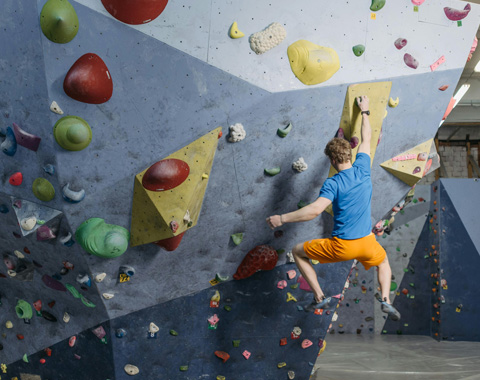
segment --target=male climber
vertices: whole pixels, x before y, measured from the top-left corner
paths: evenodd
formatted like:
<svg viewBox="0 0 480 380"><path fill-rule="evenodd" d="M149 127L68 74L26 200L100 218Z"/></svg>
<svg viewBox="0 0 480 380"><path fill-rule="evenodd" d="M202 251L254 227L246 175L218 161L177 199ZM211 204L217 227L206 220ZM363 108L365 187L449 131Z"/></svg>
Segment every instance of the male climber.
<svg viewBox="0 0 480 380"><path fill-rule="evenodd" d="M370 162L371 127L369 120L369 100L367 96L360 96L355 100L360 109L362 121L361 130L361 140L355 162L351 163L352 154L350 144L347 140L340 138L335 138L328 142L324 152L329 157L331 165L339 172L332 177L325 180L317 200L302 208L292 212L280 215L274 215L267 218L268 225L273 229L287 223L309 221L321 214L332 203L334 216L334 226L331 238L317 239L298 244L294 247L292 252L299 270L312 289L314 296L314 301L304 309L308 311L333 308L334 304L332 297L326 297L319 284L316 273L309 259L317 260L321 263L329 263L345 261L355 259L362 263L366 270L374 266L378 266L378 279L381 289L381 310L388 314L392 320L400 320L400 314L390 303L389 294L391 282L391 270L385 250L380 245L371 231L371 204L372 188Z"/></svg>

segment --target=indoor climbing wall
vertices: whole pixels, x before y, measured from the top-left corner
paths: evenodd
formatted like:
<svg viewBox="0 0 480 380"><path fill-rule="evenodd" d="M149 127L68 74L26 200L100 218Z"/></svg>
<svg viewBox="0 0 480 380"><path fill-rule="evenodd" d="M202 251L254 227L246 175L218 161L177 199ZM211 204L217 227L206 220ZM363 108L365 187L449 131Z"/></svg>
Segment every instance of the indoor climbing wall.
<svg viewBox="0 0 480 380"><path fill-rule="evenodd" d="M480 9L453 0L441 5L407 1L339 2L328 4L254 1L231 3L216 1L139 1L134 9L117 0L28 0L21 2L5 0L0 6L1 77L2 168L0 230L4 265L0 271L2 371L7 378L83 378L88 375L108 379L164 374L177 379L216 378L262 374L261 378L307 377L332 320L339 320L339 313L309 314L302 309L312 298L286 254L295 243L330 234L333 219L328 214L308 223L285 226L273 233L264 222L269 215L288 212L314 200L331 167L322 152L326 142L342 130L353 146L358 143L358 111L350 95L360 88L370 95L376 133L374 141L372 227L397 203L434 163L435 151L414 148L432 139L461 73L479 22ZM342 299L347 277L355 276L350 262L334 265L314 265L327 293ZM398 162L393 173L379 166L390 160Z"/></svg>

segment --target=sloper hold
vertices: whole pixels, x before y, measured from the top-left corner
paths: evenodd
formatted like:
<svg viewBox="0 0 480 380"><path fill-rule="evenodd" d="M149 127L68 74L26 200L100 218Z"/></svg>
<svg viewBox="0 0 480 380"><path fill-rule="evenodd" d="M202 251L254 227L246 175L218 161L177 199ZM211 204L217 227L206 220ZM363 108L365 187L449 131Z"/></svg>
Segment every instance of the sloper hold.
<svg viewBox="0 0 480 380"><path fill-rule="evenodd" d="M93 53L87 53L80 57L72 66L68 72L64 80L63 87L66 94L70 97L78 101L91 104L100 104L106 102L111 98L113 91L113 83L108 68L102 59L97 55Z"/></svg>
<svg viewBox="0 0 480 380"><path fill-rule="evenodd" d="M307 85L315 85L326 81L332 77L340 68L340 63L338 55L334 49L317 45L306 40L298 40L288 47L287 52L291 68L296 77L303 83Z"/></svg>
<svg viewBox="0 0 480 380"><path fill-rule="evenodd" d="M154 191L164 191L172 189L178 186L187 179L190 171L189 165L184 161L177 159L164 159L150 166L142 178L142 184L147 190Z"/></svg>
<svg viewBox="0 0 480 380"><path fill-rule="evenodd" d="M41 138L32 134L28 133L20 128L16 123L13 123L15 138L18 145L19 145L36 152L41 141Z"/></svg>
<svg viewBox="0 0 480 380"><path fill-rule="evenodd" d="M449 7L444 7L444 11L447 18L452 21L458 21L463 19L468 16L469 13L471 9L471 5L467 4L464 8L463 10L460 10Z"/></svg>
<svg viewBox="0 0 480 380"><path fill-rule="evenodd" d="M79 25L79 21L74 8L67 0L48 0L43 7L40 16L40 24L42 31L46 38L53 42L62 44L70 42L77 34Z"/></svg>
<svg viewBox="0 0 480 380"><path fill-rule="evenodd" d="M92 132L88 123L83 119L77 116L64 116L55 123L53 132L56 142L64 149L72 151L79 151L85 149L90 143L92 139Z"/></svg>
<svg viewBox="0 0 480 380"><path fill-rule="evenodd" d="M363 54L365 50L365 46L361 44L360 44L352 47L353 52L355 56L359 57L359 56L363 55Z"/></svg>
<svg viewBox="0 0 480 380"><path fill-rule="evenodd" d="M433 138L427 141L386 161L379 165L410 186L414 185L422 178L428 161L418 160L419 153L430 152L432 148ZM409 158L414 157L416 158Z"/></svg>
<svg viewBox="0 0 480 380"><path fill-rule="evenodd" d="M102 0L102 3L107 11L116 19L127 24L135 25L144 24L152 21L158 17L164 10L169 0L137 0L133 1L119 0Z"/></svg>
<svg viewBox="0 0 480 380"><path fill-rule="evenodd" d="M167 244L170 248L179 242L177 236L182 234L197 223L208 183L208 179L202 179L202 175L211 172L213 161L218 143L218 137L221 127L213 130L186 146L168 156L164 159L176 159L181 160L188 164L190 170L187 180L171 190L158 192L146 189L142 184L143 178L148 168L135 176L134 185L134 193L132 205L131 234L131 245L135 246L154 242L161 247ZM169 225L172 220L178 221L179 227L174 233ZM185 224L183 220L187 209L189 212L191 222ZM176 238L165 243L164 239Z"/></svg>
<svg viewBox="0 0 480 380"><path fill-rule="evenodd" d="M386 0L372 0L371 7L370 5L370 10L375 12L381 10L384 6L386 2Z"/></svg>
<svg viewBox="0 0 480 380"><path fill-rule="evenodd" d="M46 202L50 201L54 198L55 194L55 190L53 186L47 179L39 177L34 180L32 186L32 192L34 193L35 197L42 201Z"/></svg>
<svg viewBox="0 0 480 380"><path fill-rule="evenodd" d="M242 261L233 277L236 281L237 280L243 279L251 276L255 273L260 270L271 270L275 267L278 260L278 255L275 249L267 245L261 245L256 247L249 251Z"/></svg>

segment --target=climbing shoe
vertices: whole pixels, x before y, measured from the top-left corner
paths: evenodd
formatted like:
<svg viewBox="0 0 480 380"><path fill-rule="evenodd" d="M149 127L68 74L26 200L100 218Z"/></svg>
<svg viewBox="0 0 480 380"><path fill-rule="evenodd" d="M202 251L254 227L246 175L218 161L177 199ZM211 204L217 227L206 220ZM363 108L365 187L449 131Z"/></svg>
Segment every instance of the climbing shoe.
<svg viewBox="0 0 480 380"><path fill-rule="evenodd" d="M316 309L331 309L334 305L333 306L334 301L333 301L332 297L327 297L322 300L323 301L317 302L314 297L312 302L308 305L303 308L307 312L311 312L315 310Z"/></svg>
<svg viewBox="0 0 480 380"><path fill-rule="evenodd" d="M390 318L394 321L396 321L400 320L401 316L397 309L392 305L386 302L386 298L385 297L383 301L379 298L378 299L381 303L381 308L382 312L387 313Z"/></svg>

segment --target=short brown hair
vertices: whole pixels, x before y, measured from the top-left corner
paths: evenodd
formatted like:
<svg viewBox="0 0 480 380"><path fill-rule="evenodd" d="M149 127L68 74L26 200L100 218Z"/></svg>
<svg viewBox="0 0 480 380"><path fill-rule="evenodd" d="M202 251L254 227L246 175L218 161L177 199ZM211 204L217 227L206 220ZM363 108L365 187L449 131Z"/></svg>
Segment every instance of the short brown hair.
<svg viewBox="0 0 480 380"><path fill-rule="evenodd" d="M347 161L351 161L352 156L351 147L350 143L346 140L342 138L334 138L328 142L325 148L324 153L329 157L331 161L335 161L337 163L346 163Z"/></svg>

